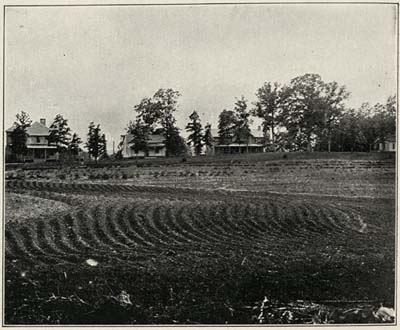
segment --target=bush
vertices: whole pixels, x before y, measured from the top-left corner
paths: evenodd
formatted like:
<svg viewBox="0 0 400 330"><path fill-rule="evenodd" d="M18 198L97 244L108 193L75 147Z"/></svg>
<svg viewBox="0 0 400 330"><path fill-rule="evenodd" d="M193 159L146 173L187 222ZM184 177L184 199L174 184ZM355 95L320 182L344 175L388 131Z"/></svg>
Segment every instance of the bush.
<svg viewBox="0 0 400 330"><path fill-rule="evenodd" d="M106 180L110 179L110 177L107 173L105 173L100 177L104 180Z"/></svg>
<svg viewBox="0 0 400 330"><path fill-rule="evenodd" d="M64 173L62 173L58 175L58 178L61 180L65 180L66 178L66 174Z"/></svg>

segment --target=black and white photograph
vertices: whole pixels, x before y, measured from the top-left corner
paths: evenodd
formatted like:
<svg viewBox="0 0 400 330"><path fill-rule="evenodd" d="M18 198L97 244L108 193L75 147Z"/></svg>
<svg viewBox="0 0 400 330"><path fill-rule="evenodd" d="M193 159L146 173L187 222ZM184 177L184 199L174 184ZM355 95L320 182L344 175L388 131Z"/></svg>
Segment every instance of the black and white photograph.
<svg viewBox="0 0 400 330"><path fill-rule="evenodd" d="M2 305L2 326L191 326L282 326L396 325L397 217L397 149L399 4L395 2L266 2L98 3L42 3L38 1L3 4L3 94Z"/></svg>

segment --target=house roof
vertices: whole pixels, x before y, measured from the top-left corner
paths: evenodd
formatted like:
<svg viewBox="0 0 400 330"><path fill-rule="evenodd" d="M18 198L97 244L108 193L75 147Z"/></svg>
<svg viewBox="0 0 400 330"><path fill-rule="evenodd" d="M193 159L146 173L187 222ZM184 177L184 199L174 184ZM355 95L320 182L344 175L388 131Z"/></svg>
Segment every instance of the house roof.
<svg viewBox="0 0 400 330"><path fill-rule="evenodd" d="M148 143L150 145L160 146L164 146L164 136L160 134L153 134L149 136ZM121 135L123 136L127 139L127 143L130 144L132 143L133 138L132 134L127 134L125 135Z"/></svg>
<svg viewBox="0 0 400 330"><path fill-rule="evenodd" d="M393 135L389 135L385 137L385 141L388 142L394 142L392 143L396 142L396 137L393 133Z"/></svg>
<svg viewBox="0 0 400 330"><path fill-rule="evenodd" d="M44 125L38 122L34 122L28 129L27 127L27 134L30 136L38 136L38 135L42 136L46 136L50 135L50 130Z"/></svg>
<svg viewBox="0 0 400 330"><path fill-rule="evenodd" d="M385 136L384 141L384 142L389 143L396 143L396 135L394 134L389 135ZM380 138L377 138L374 143L379 143L381 142Z"/></svg>
<svg viewBox="0 0 400 330"><path fill-rule="evenodd" d="M233 144L216 145L215 148L235 147L264 147L264 145L263 144L259 144L255 143L251 144L241 143L243 144L235 143L231 143Z"/></svg>
<svg viewBox="0 0 400 330"><path fill-rule="evenodd" d="M264 137L263 132L261 129L250 128L250 132L253 137L258 138L262 138ZM218 132L219 130L215 128L213 129L212 127L211 132L212 137L219 137Z"/></svg>
<svg viewBox="0 0 400 330"><path fill-rule="evenodd" d="M8 133L12 133L16 127L14 124L13 126L7 129L6 132Z"/></svg>
<svg viewBox="0 0 400 330"><path fill-rule="evenodd" d="M54 145L27 145L27 148L30 149L55 149L58 147Z"/></svg>
<svg viewBox="0 0 400 330"><path fill-rule="evenodd" d="M26 132L28 136L49 136L50 134L50 130L44 125L38 122L34 122L31 126L26 129ZM16 127L15 125L14 125L5 131L8 133L10 133L14 131Z"/></svg>

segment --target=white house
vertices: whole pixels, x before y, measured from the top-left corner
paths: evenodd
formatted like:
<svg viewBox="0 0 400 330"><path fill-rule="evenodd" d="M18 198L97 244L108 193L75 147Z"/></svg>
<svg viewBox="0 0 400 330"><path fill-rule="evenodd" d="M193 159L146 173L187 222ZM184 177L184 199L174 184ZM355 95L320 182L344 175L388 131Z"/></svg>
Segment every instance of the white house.
<svg viewBox="0 0 400 330"><path fill-rule="evenodd" d="M396 150L396 136L394 135L390 135L386 137L384 143L380 142L378 145L378 150L381 151L386 151L395 152Z"/></svg>
<svg viewBox="0 0 400 330"><path fill-rule="evenodd" d="M46 125L46 120L42 118L39 122L34 122L31 126L26 129L27 138L26 145L27 149L27 153L24 157L24 161L39 161L54 160L58 159L57 148L55 144L50 144L48 139L50 134L50 130ZM6 144L6 161L11 160L16 158L16 155L12 155L12 134L16 127L13 126L6 130L7 139Z"/></svg>
<svg viewBox="0 0 400 330"><path fill-rule="evenodd" d="M262 130L260 126L256 129L250 129L250 135L247 141L243 143L238 143L234 140L230 141L227 141L222 145L218 133L218 129L211 129L211 133L213 141L212 149L214 154L225 154L248 153L260 153L265 152L265 138Z"/></svg>
<svg viewBox="0 0 400 330"><path fill-rule="evenodd" d="M164 141L164 136L156 131L157 132L149 136L148 144L148 148L147 152L140 150L136 153L134 149L133 141L133 136L130 134L121 135L122 145L122 158L149 157L166 157L166 149Z"/></svg>

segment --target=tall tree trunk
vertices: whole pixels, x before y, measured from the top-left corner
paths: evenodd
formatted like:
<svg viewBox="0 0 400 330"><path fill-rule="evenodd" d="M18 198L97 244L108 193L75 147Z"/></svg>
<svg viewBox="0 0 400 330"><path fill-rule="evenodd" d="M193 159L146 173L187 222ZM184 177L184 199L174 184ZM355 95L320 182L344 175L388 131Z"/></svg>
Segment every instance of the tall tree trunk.
<svg viewBox="0 0 400 330"><path fill-rule="evenodd" d="M312 152L311 140L311 136L309 135L307 138L307 151Z"/></svg>
<svg viewBox="0 0 400 330"><path fill-rule="evenodd" d="M275 134L274 130L275 128L274 121L274 117L272 113L271 129L271 137L273 149L274 152L276 152L275 138Z"/></svg>
<svg viewBox="0 0 400 330"><path fill-rule="evenodd" d="M331 150L331 141L332 139L330 130L329 129L328 138L328 151L330 154Z"/></svg>

